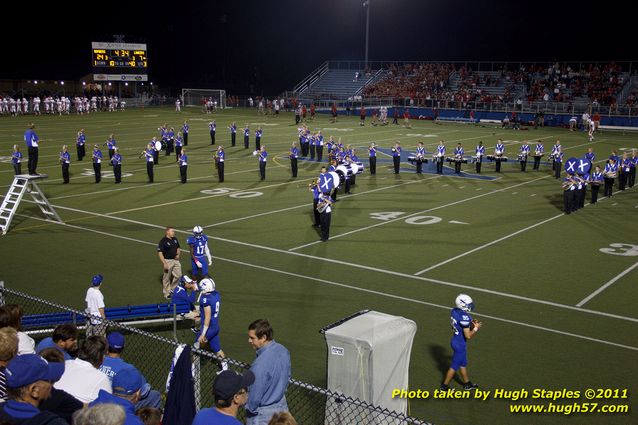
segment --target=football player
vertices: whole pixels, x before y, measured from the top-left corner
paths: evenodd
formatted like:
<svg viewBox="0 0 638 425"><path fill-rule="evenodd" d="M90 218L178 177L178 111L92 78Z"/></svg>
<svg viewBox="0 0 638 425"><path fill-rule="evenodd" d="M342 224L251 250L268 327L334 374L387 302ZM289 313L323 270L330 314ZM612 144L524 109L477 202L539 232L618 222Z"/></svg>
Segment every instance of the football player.
<svg viewBox="0 0 638 425"><path fill-rule="evenodd" d="M198 284L201 295L199 303L201 327L196 337L197 348L204 347L207 343L211 349L219 358L224 359L225 355L221 348L219 334L220 329L219 324L219 316L221 304L221 299L220 295L216 290L215 282L210 278L204 278ZM222 360L221 363L222 370L226 370L227 366L226 361Z"/></svg>
<svg viewBox="0 0 638 425"><path fill-rule="evenodd" d="M469 380L467 369L467 354L466 347L467 341L475 336L482 324L478 321L472 319L470 313L474 308L474 304L472 299L469 295L463 294L459 294L455 301L456 307L451 310L451 323L453 330L453 335L451 341L451 345L453 352L452 363L439 390L445 391L449 389L449 384L458 370L462 378L464 390L473 390L479 387Z"/></svg>
<svg viewBox="0 0 638 425"><path fill-rule="evenodd" d="M193 229L193 235L187 238L187 244L189 245L191 254L192 276L196 278L199 276L202 278L208 276L208 266L212 265L212 257L208 245L208 237L204 234L201 226L196 225Z"/></svg>

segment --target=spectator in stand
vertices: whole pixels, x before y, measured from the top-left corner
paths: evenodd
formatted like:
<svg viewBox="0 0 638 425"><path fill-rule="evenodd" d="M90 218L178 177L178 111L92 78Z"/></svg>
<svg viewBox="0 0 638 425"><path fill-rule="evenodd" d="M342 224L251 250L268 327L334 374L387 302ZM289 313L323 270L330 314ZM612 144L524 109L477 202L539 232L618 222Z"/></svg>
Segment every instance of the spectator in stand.
<svg viewBox="0 0 638 425"><path fill-rule="evenodd" d="M160 409L149 407L144 407L144 408L136 410L135 414L140 418L144 425L161 425L162 416L162 412Z"/></svg>
<svg viewBox="0 0 638 425"><path fill-rule="evenodd" d="M12 359L17 355L18 347L18 338L16 330L11 327L0 328L0 402L7 402L7 394L5 370L8 363Z"/></svg>
<svg viewBox="0 0 638 425"><path fill-rule="evenodd" d="M75 353L78 347L77 343L78 335L78 330L76 326L71 324L62 324L64 325L59 325L55 328L51 337L47 337L38 343L35 351L39 354L44 350L50 348L55 348L62 354L65 360L70 360L74 357L68 352Z"/></svg>
<svg viewBox="0 0 638 425"><path fill-rule="evenodd" d="M40 410L51 412L57 414L69 423L72 423L72 417L75 412L83 408L84 404L74 397L62 390L52 387L50 397L43 401L40 405ZM39 353L40 356L50 363L60 363L64 365L65 359L62 353L57 348L46 348Z"/></svg>
<svg viewBox="0 0 638 425"><path fill-rule="evenodd" d="M231 370L224 370L215 379L213 385L213 393L215 401L215 407L200 410L194 418L192 425L206 425L210 424L229 425L242 424L236 418L240 408L246 404L248 399L248 388L255 383L255 375L250 370L241 375Z"/></svg>
<svg viewBox="0 0 638 425"><path fill-rule="evenodd" d="M18 355L23 354L30 354L35 353L35 341L27 334L21 331L21 320L23 315L23 311L21 306L17 304L8 304L0 307L0 328L7 327L11 327L16 330L18 338Z"/></svg>
<svg viewBox="0 0 638 425"><path fill-rule="evenodd" d="M124 410L126 418L123 425L144 425L139 417L135 415L135 406L140 400L142 388L144 384L144 380L141 374L135 367L130 366L119 371L113 378L113 389L112 393L101 388L98 396L90 405L91 407L97 405L107 403L120 405Z"/></svg>
<svg viewBox="0 0 638 425"><path fill-rule="evenodd" d="M106 403L104 404L98 404L92 407L79 410L73 416L73 425L124 425L126 417L124 409L120 406L115 404Z"/></svg>

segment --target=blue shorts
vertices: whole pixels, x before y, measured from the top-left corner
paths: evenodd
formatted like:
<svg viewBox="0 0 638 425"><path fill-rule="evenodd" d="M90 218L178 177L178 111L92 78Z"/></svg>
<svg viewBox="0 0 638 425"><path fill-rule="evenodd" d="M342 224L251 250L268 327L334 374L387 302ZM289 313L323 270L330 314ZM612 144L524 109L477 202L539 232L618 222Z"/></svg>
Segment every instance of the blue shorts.
<svg viewBox="0 0 638 425"><path fill-rule="evenodd" d="M206 334L206 338L211 349L215 353L221 351L221 347L219 335L219 329L208 329ZM198 340L201 334L201 328L200 331L196 336L195 341Z"/></svg>
<svg viewBox="0 0 638 425"><path fill-rule="evenodd" d="M451 346L453 350L452 362L450 368L456 371L461 367L467 367L467 352L465 344L456 344L452 343Z"/></svg>
<svg viewBox="0 0 638 425"><path fill-rule="evenodd" d="M207 276L208 274L208 262L206 258L197 258L201 264L202 266L200 270L197 266L194 260L191 257L192 272L193 276L195 276L199 274L201 269L201 272L202 276Z"/></svg>

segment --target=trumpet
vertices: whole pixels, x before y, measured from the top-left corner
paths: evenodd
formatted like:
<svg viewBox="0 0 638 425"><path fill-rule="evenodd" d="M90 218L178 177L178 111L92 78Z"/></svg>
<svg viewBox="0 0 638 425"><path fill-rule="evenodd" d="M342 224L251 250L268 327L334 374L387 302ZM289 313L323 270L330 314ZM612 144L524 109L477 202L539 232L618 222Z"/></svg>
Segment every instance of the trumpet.
<svg viewBox="0 0 638 425"><path fill-rule="evenodd" d="M313 179L308 185L308 187L312 189L313 188L317 186L317 184L318 184L316 179Z"/></svg>

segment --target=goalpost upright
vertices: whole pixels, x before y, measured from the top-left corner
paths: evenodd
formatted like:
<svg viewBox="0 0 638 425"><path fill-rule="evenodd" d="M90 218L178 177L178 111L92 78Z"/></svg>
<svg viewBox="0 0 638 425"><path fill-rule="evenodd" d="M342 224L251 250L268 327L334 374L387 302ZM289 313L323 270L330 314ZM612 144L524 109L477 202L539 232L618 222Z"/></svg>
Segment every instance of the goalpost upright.
<svg viewBox="0 0 638 425"><path fill-rule="evenodd" d="M226 102L226 91L219 89L198 89L182 88L182 97L184 106L193 106L202 107L202 100L203 98L207 99L212 98L213 102L217 102L217 107L224 109L227 107Z"/></svg>

